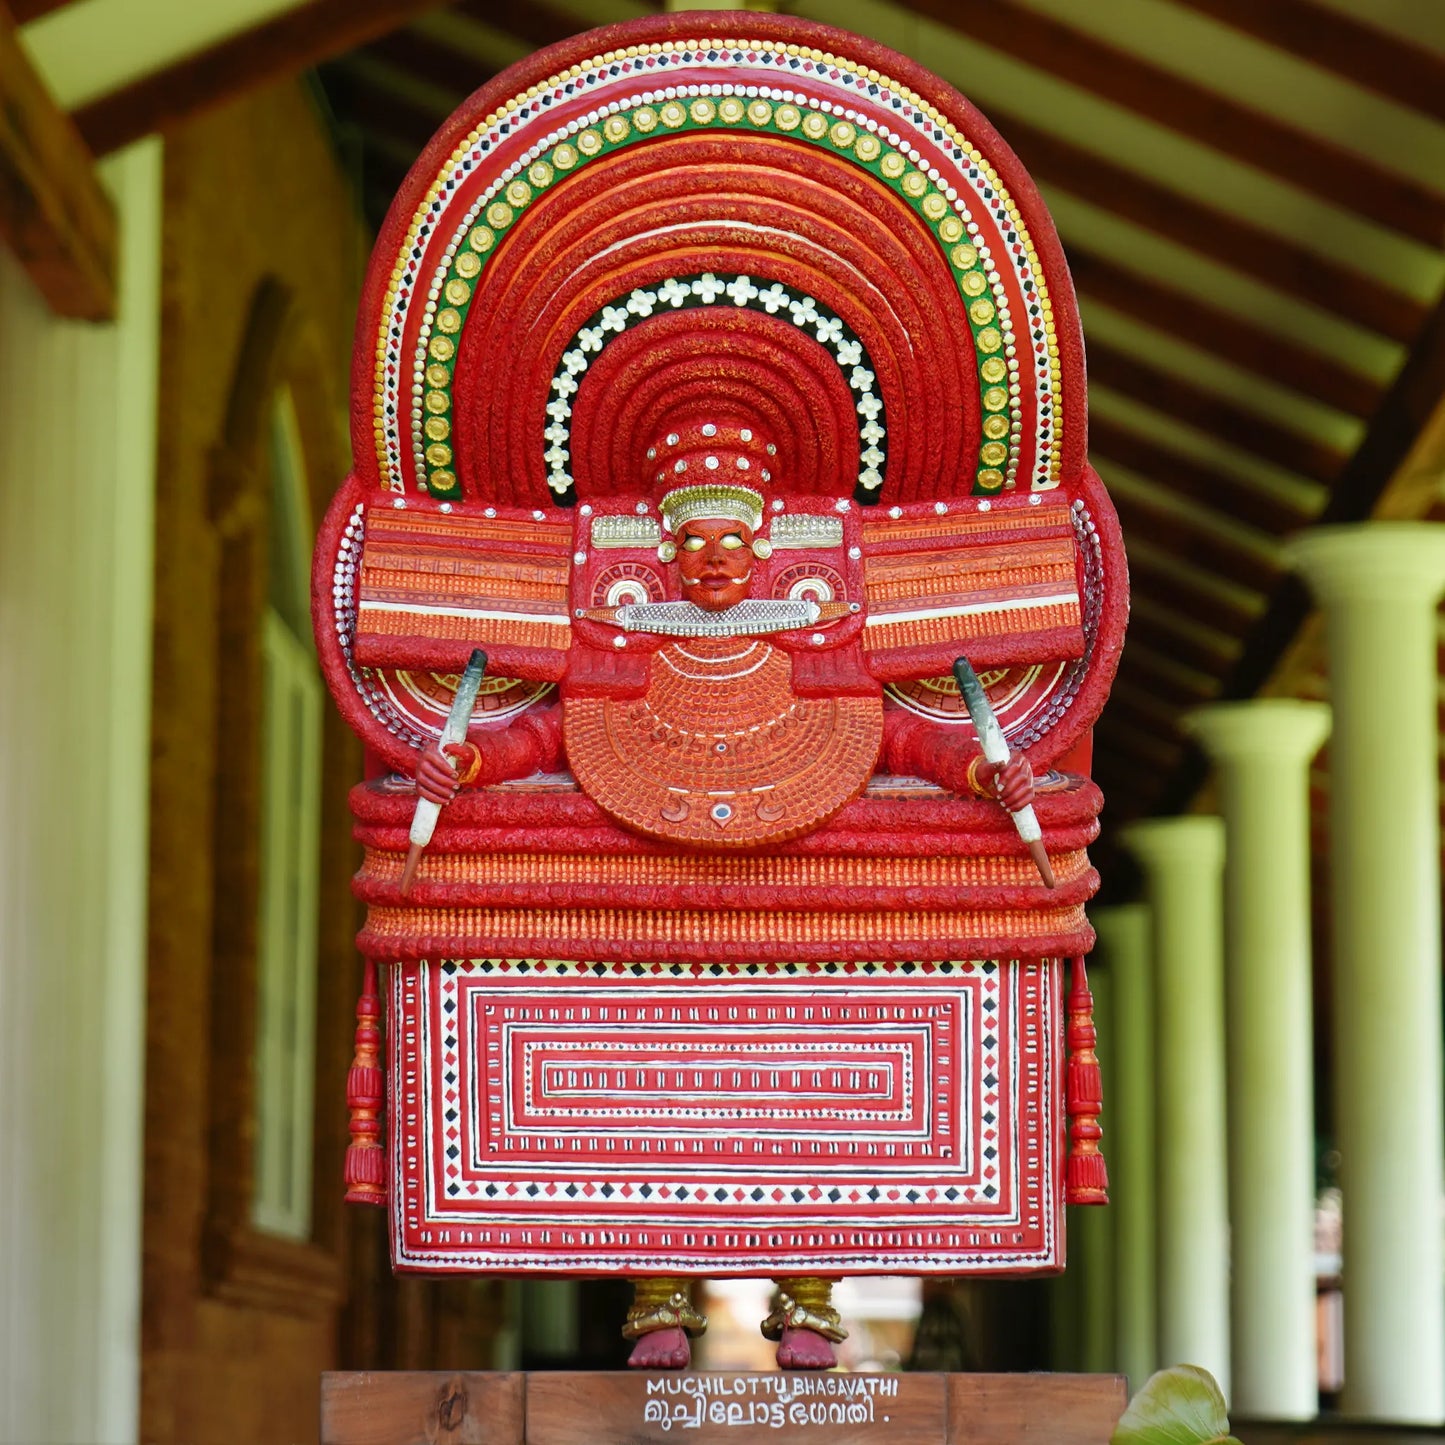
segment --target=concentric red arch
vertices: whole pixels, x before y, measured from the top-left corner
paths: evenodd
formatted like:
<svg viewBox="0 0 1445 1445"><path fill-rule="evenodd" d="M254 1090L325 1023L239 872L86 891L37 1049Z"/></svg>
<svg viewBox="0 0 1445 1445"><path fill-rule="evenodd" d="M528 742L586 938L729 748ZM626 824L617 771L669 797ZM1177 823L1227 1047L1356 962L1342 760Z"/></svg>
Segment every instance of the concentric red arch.
<svg viewBox="0 0 1445 1445"><path fill-rule="evenodd" d="M962 305L937 242L910 208L857 165L817 147L745 129L655 137L588 164L533 202L506 238L516 285L503 284L500 253L488 267L477 300L494 295L503 311L533 312L540 335L509 327L510 340L528 339L537 359L566 343L559 335L592 298L619 290L617 260L666 264L680 224L694 226L697 247L711 250L723 238L764 274L787 262L812 270L852 296L833 308L849 319L895 325L913 341L908 353L870 342L891 414L889 494L902 500L967 491L973 466L966 442L976 439L977 405ZM1071 287L1053 228L1029 178L983 117L955 91L902 57L845 32L784 17L729 14L664 16L592 32L531 56L471 97L442 129L403 185L377 245L362 307L354 374L356 451L363 480L381 483L372 424L377 415L378 339L389 288L410 254L422 257L415 282L418 301L452 234L445 226L408 238L410 226L462 141L513 97L557 85L549 122L587 116L588 94L564 98L559 80L569 68L615 51L685 40L712 46L705 33L797 46L824 59L802 61L786 79L802 102L822 103L829 56L872 69L946 116L978 150L1018 208L1048 290L1061 379L1057 396L1041 394L1044 405L1067 419L1058 441L1060 482L1079 476L1085 449L1083 357ZM514 385L480 397L459 386L458 413L470 428L484 412L509 415L501 447L488 447L486 471L531 497L544 476L537 454L547 366L515 368ZM712 201L767 209L777 222L792 196L799 214L775 231L776 246L716 235L697 190L700 172L718 177ZM530 271L557 265L570 250L574 260L590 250L588 279L551 314L526 281ZM498 175L528 158L520 136L515 155L504 139L456 185L479 196ZM381 371L397 382L413 356L422 308L410 302ZM637 75L635 94L663 80L758 80L751 52L730 68ZM944 395L944 404L915 404L907 379L884 371L889 354L908 355ZM1026 447L1032 444L1033 378L1025 371L1020 409ZM458 465L483 484L482 463L458 431ZM888 122L887 86L877 99L849 95L850 102ZM620 251L603 239L620 228L628 235ZM554 207L560 230L539 225ZM994 250L1007 251L1006 238L993 237ZM658 166L660 151L679 158ZM949 375L958 376L956 407Z"/></svg>

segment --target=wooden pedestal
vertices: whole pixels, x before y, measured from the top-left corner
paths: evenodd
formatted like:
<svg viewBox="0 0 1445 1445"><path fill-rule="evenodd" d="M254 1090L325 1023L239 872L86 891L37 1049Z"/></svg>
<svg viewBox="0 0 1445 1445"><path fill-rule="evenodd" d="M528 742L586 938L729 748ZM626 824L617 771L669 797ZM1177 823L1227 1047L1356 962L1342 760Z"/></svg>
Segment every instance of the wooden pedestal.
<svg viewBox="0 0 1445 1445"><path fill-rule="evenodd" d="M753 1445L783 1441L793 1445L1106 1445L1127 1401L1123 1377L1106 1375L844 1374L698 1372L639 1374L620 1372L333 1373L323 1376L320 1445L658 1445L685 1440L697 1445Z"/></svg>

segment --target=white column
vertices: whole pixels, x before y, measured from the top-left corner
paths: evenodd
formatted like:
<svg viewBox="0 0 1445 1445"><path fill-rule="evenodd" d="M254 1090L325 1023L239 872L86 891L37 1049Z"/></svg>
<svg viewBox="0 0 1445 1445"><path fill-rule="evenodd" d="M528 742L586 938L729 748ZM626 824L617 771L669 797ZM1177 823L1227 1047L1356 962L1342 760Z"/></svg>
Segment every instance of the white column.
<svg viewBox="0 0 1445 1445"><path fill-rule="evenodd" d="M1111 1001L1108 1031L1100 1034L1099 1054L1112 1065L1105 1096L1104 1145L1110 1173L1110 1202L1114 1240L1114 1367L1126 1374L1133 1392L1158 1368L1156 1291L1154 989L1150 957L1150 914L1147 905L1136 903L1090 910L1090 919L1099 938L1094 956L1108 976Z"/></svg>
<svg viewBox="0 0 1445 1445"><path fill-rule="evenodd" d="M1224 1054L1222 911L1223 822L1216 817L1190 816L1136 822L1125 831L1124 840L1144 867L1154 926L1156 1082L1158 1354L1162 1364L1192 1363L1211 1371L1229 1398L1229 1261Z"/></svg>
<svg viewBox="0 0 1445 1445"><path fill-rule="evenodd" d="M1252 1419L1311 1419L1318 1410L1313 1232L1314 1140L1308 765L1329 731L1329 708L1321 703L1282 699L1211 704L1184 720L1216 765L1226 833L1225 894L1226 1043L1229 1110L1229 1181L1232 1254L1231 1314L1233 1409Z"/></svg>
<svg viewBox="0 0 1445 1445"><path fill-rule="evenodd" d="M1436 609L1445 581L1445 526L1369 523L1308 532L1290 543L1289 556L1306 578L1325 613L1334 721L1330 772L1334 979L1334 1108L1344 1202L1345 1414L1391 1421L1438 1423L1445 1418L1445 1290L1442 1286L1442 1065Z"/></svg>
<svg viewBox="0 0 1445 1445"><path fill-rule="evenodd" d="M54 319L9 254L0 251L0 816L0 1259L0 1441L124 1442L137 1438L138 1414L151 664L153 514L160 299L161 142L150 139L105 162L101 173L116 199L120 230L119 316L103 326Z"/></svg>

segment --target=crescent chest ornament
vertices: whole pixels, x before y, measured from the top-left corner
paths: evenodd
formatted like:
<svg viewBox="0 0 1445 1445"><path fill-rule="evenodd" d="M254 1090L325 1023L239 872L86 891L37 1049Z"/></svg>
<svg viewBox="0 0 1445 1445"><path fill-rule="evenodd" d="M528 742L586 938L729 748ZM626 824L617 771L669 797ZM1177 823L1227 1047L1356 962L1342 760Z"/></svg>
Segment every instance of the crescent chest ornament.
<svg viewBox="0 0 1445 1445"><path fill-rule="evenodd" d="M876 697L802 698L793 691L789 656L760 638L693 638L666 646L655 655L648 694L632 701L574 697L564 703L565 746L576 779L589 796L625 826L654 837L705 849L746 848L781 842L815 829L861 793L875 765L882 740L882 704Z"/></svg>

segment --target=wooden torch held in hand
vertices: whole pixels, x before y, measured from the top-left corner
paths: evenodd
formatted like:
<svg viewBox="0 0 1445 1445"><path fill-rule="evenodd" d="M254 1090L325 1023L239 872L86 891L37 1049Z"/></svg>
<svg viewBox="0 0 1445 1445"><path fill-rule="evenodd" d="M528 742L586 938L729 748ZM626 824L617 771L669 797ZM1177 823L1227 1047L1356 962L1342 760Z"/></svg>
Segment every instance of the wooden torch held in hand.
<svg viewBox="0 0 1445 1445"><path fill-rule="evenodd" d="M976 673L966 658L960 656L953 664L954 675L974 726L984 756L987 761L1001 767L1009 762L1011 754L1001 728ZM1044 884L1051 889L1057 885L1042 839L1041 828L1033 808L1030 804L1010 814L1020 838L1026 845Z"/></svg>
<svg viewBox="0 0 1445 1445"><path fill-rule="evenodd" d="M465 740L487 663L486 653L480 649L474 649L460 680L439 741L442 748ZM430 843L443 806L424 797L417 802L409 834L409 847L400 885L402 895L409 893L423 851Z"/></svg>

